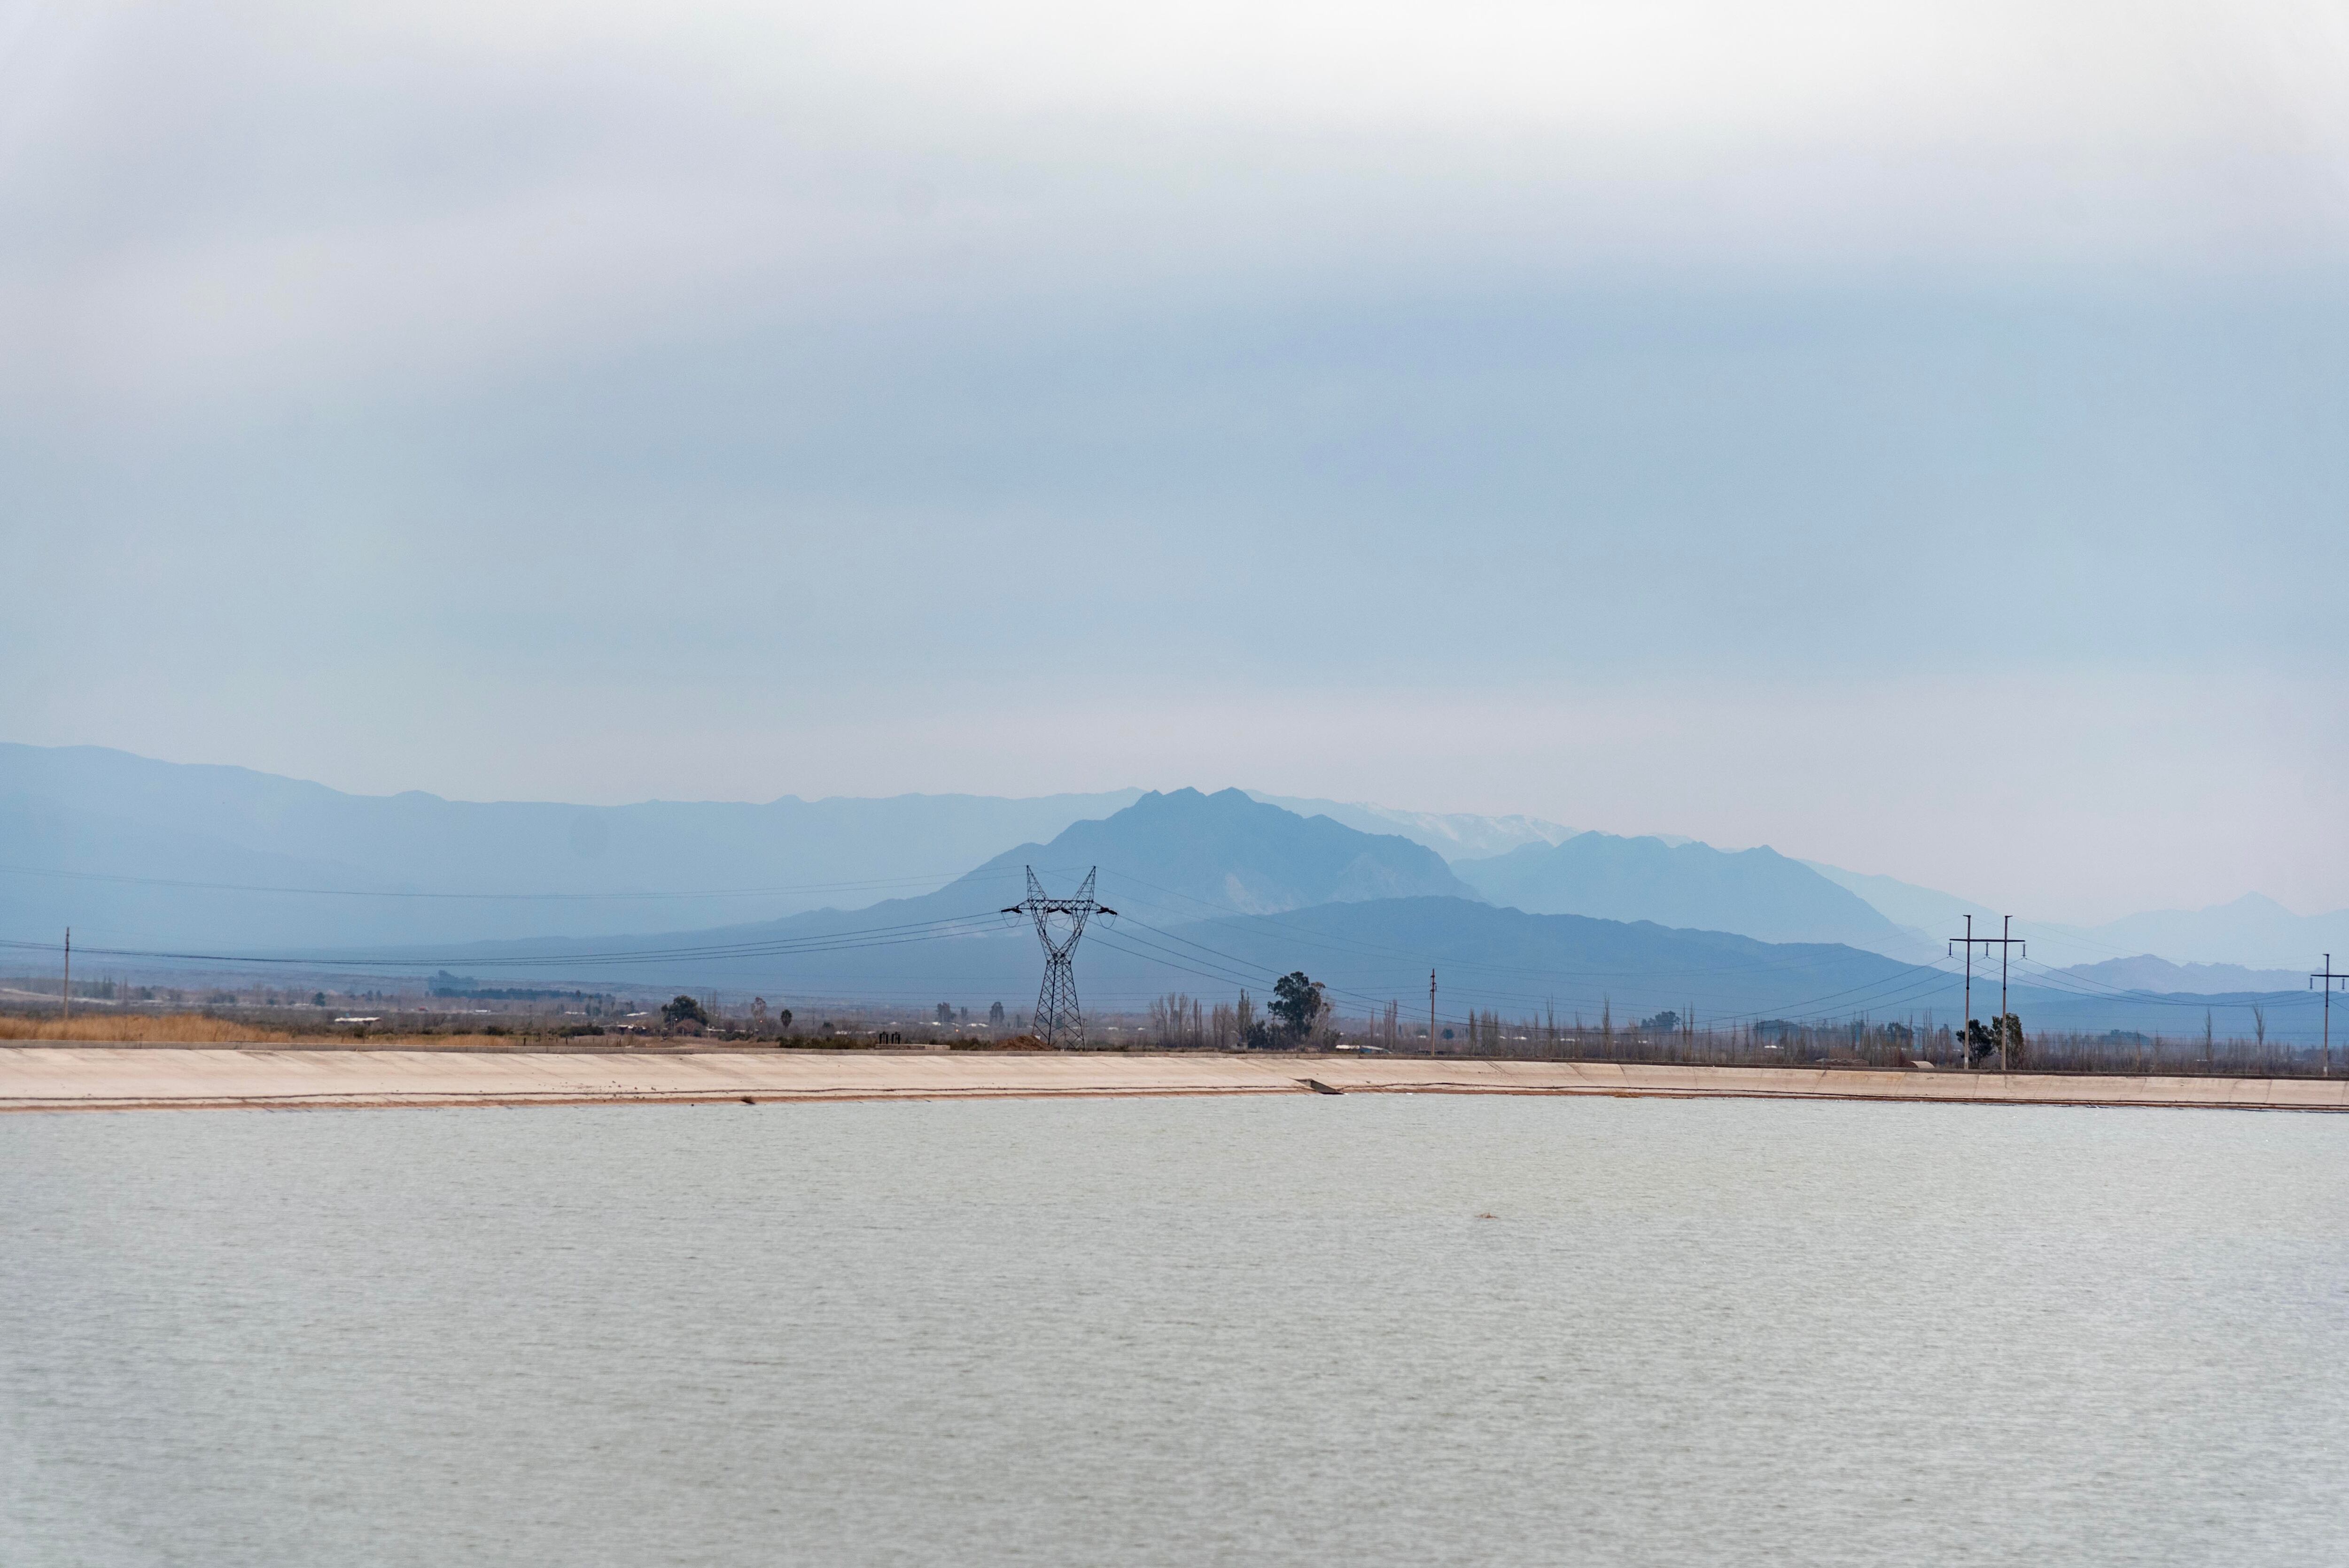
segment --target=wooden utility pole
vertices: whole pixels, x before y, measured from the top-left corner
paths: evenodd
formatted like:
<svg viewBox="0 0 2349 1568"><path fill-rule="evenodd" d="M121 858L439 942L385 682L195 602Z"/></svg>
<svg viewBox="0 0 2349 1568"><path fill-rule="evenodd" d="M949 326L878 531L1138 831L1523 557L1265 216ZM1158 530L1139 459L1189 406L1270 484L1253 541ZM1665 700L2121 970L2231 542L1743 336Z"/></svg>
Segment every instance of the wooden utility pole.
<svg viewBox="0 0 2349 1568"><path fill-rule="evenodd" d="M1432 967L1430 977L1430 1016L1429 1049L1431 1056L1436 1052L1436 995L1437 989L1436 972Z"/></svg>
<svg viewBox="0 0 2349 1568"><path fill-rule="evenodd" d="M62 991L63 1022L70 1024L70 928L65 930L64 945L64 982Z"/></svg>
<svg viewBox="0 0 2349 1568"><path fill-rule="evenodd" d="M2326 953L2322 971L2311 975L2310 979L2312 986L2321 984L2324 994L2323 1013L2323 1074L2329 1078L2330 1074L2329 1005L2333 985L2349 981L2349 975L2335 974L2330 967L2331 954Z"/></svg>

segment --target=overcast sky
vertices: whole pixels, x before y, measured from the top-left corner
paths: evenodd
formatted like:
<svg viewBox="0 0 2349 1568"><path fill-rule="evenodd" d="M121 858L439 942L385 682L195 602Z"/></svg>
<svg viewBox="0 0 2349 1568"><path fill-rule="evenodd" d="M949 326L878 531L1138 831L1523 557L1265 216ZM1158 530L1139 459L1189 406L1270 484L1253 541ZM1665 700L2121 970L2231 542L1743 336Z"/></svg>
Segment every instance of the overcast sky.
<svg viewBox="0 0 2349 1568"><path fill-rule="evenodd" d="M1775 847L2061 919L2268 893L2312 913L2349 901L2349 11L2337 5L2224 4L981 5L0 5L0 519L12 588L0 627L0 738L247 765L357 789L586 800L1231 785Z"/></svg>

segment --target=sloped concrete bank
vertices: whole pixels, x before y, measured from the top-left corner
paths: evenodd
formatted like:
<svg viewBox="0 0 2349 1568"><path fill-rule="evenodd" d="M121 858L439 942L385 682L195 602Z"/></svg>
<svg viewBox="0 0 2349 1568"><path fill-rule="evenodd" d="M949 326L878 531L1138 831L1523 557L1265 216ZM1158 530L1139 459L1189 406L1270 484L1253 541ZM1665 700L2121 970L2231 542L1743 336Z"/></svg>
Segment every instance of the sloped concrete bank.
<svg viewBox="0 0 2349 1568"><path fill-rule="evenodd" d="M0 1110L429 1107L1288 1093L1481 1093L1744 1098L2349 1111L2349 1080L2010 1074L1790 1068L1719 1068L1610 1063L1288 1055L698 1052L637 1056L603 1052L33 1046L0 1049Z"/></svg>

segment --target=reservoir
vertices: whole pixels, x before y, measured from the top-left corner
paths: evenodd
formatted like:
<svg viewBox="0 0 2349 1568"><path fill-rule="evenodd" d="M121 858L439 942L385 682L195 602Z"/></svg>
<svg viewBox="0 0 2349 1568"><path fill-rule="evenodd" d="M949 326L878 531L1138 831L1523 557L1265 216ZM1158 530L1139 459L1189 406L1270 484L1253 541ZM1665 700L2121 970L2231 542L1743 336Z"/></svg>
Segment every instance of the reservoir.
<svg viewBox="0 0 2349 1568"><path fill-rule="evenodd" d="M1050 1564L2323 1563L2349 1562L2349 1118L2203 1110L1421 1095L1288 1096L316 1111L154 1111L0 1117L0 1554L10 1568L357 1564Z"/></svg>

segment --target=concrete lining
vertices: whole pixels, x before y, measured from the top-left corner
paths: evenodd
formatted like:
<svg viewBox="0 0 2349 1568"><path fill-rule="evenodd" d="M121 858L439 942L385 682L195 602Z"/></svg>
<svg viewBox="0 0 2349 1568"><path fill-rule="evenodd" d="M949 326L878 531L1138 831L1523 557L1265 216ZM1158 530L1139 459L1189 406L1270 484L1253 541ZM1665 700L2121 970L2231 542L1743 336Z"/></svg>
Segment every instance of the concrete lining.
<svg viewBox="0 0 2349 1568"><path fill-rule="evenodd" d="M74 1046L16 1046L0 1050L0 1110L431 1107L1260 1093L1506 1093L1682 1098L1818 1099L1988 1104L2085 1105L2349 1111L2349 1079L1928 1072L1842 1068L1726 1068L1604 1062L1195 1053L675 1052L650 1053Z"/></svg>

